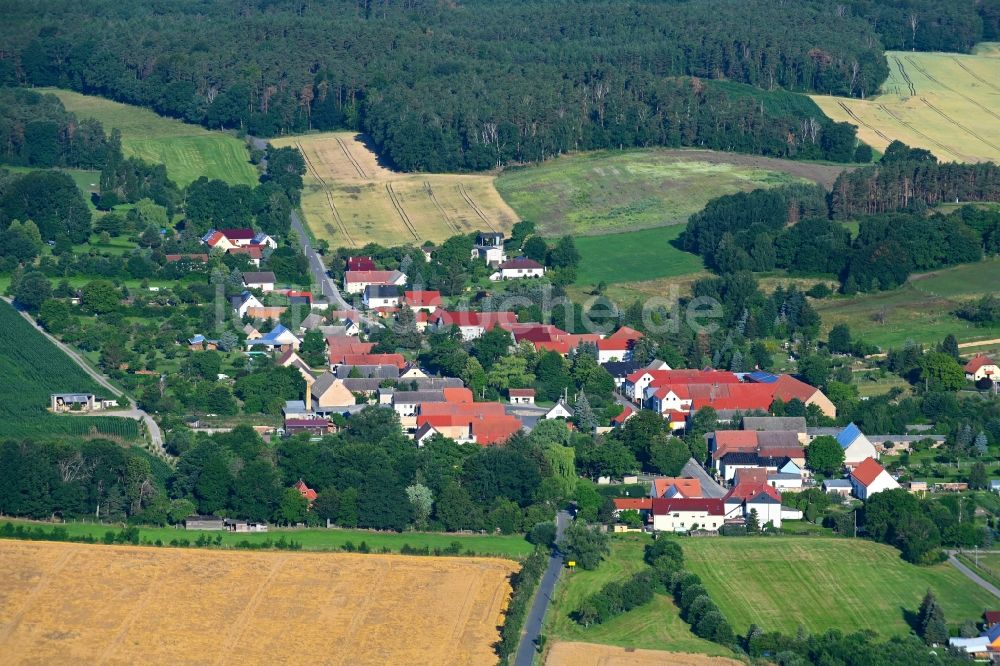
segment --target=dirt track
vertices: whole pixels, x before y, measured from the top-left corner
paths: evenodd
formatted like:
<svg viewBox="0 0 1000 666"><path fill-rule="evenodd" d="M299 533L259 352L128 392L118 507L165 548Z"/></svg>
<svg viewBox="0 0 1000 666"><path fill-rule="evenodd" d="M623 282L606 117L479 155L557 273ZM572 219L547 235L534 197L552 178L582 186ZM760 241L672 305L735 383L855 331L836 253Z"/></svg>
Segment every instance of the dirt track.
<svg viewBox="0 0 1000 666"><path fill-rule="evenodd" d="M740 666L742 662L722 657L712 657L707 655L649 650L631 650L619 647L578 642L559 642L552 645L544 666Z"/></svg>

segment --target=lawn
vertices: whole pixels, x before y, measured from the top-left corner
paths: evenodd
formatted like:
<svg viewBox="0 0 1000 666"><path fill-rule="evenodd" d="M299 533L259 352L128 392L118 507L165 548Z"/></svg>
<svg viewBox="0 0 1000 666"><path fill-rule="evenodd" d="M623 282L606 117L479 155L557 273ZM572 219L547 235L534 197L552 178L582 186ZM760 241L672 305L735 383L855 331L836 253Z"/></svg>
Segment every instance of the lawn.
<svg viewBox="0 0 1000 666"><path fill-rule="evenodd" d="M995 111L1000 105L1000 63L995 43L976 50L976 54L886 52L890 72L880 94L864 100L815 95L811 97L823 111L834 120L850 122L858 127L858 138L882 151L891 140L898 139L910 145L930 150L943 161L974 162L1000 159L1000 144L996 141L1000 128L1000 120Z"/></svg>
<svg viewBox="0 0 1000 666"><path fill-rule="evenodd" d="M565 571L552 597L552 604L548 612L543 633L550 640L579 641L636 648L698 653L720 656L731 656L731 652L716 644L696 637L680 617L678 610L669 596L657 594L651 603L617 617L608 623L584 628L569 618L584 598L598 591L607 582L626 579L646 566L642 559L643 548L650 538L640 535L617 535L612 538L612 554L594 571L577 570Z"/></svg>
<svg viewBox="0 0 1000 666"><path fill-rule="evenodd" d="M886 636L907 634L910 630L907 620L908 614L915 613L926 590L932 588L940 600L948 624L956 626L966 619L977 619L985 608L996 606L997 599L977 586L948 564L920 567L904 562L896 549L869 541L819 537L783 537L779 538L685 539L683 545L687 567L701 577L713 599L728 618L737 634L744 633L752 622L765 629L794 634L801 624L809 633L837 629L846 632L868 629Z"/></svg>
<svg viewBox="0 0 1000 666"><path fill-rule="evenodd" d="M268 540L275 541L281 537L301 543L304 550L338 550L349 541L358 546L364 541L373 552L386 548L397 553L403 545L419 548L425 547L445 549L455 542L461 543L463 552L473 552L479 555L499 556L517 558L525 557L532 552L533 546L520 535L467 535L413 532L405 533L379 532L343 529L286 529L272 528L266 533L199 532L169 527L140 527L140 539L144 542L154 542L158 539L167 544L172 540L187 539L192 542L204 534L214 539L218 535L222 535L222 544L231 547L240 542L262 543ZM122 526L85 523L60 523L59 527L65 527L71 536L91 536L100 539L109 531L118 531ZM54 524L4 519L0 523L11 522L51 529Z"/></svg>
<svg viewBox="0 0 1000 666"><path fill-rule="evenodd" d="M701 257L681 250L670 244L685 229L680 224L631 232L598 236L582 236L575 239L581 258L577 274L577 284L591 286L600 282L613 283L643 281L659 278L680 276L701 271L704 267Z"/></svg>
<svg viewBox="0 0 1000 666"><path fill-rule="evenodd" d="M718 196L801 180L813 180L830 186L842 167L698 150L641 149L621 151L600 151L565 155L534 166L507 170L497 179L496 188L521 218L535 222L544 235L612 233L656 226L685 223L690 215L702 209L709 200Z"/></svg>
<svg viewBox="0 0 1000 666"><path fill-rule="evenodd" d="M249 163L249 155L245 143L234 136L161 116L150 110L61 89L42 89L57 95L67 109L82 118L94 118L101 121L107 133L116 128L122 132L122 146L126 156L139 157L149 162L166 164L169 178L182 187L202 176L223 180L232 184L256 185L258 178L257 170Z"/></svg>
<svg viewBox="0 0 1000 666"><path fill-rule="evenodd" d="M100 171L94 170L59 168L57 170L67 174L73 179L77 186L83 194L88 205L92 211L96 211L91 198L91 194L99 192L100 186ZM14 173L26 173L41 170L40 168L5 165L0 165L0 169L8 170Z"/></svg>
<svg viewBox="0 0 1000 666"><path fill-rule="evenodd" d="M822 317L824 331L839 323L847 323L855 336L885 348L901 346L907 340L926 343L937 343L950 333L954 334L960 342L1000 338L1000 326L978 327L952 314L962 303L995 291L1000 281L1000 258L992 258L973 264L963 265L912 276L906 284L894 290L846 297L837 297L816 302L816 308ZM883 316L882 323L876 320Z"/></svg>

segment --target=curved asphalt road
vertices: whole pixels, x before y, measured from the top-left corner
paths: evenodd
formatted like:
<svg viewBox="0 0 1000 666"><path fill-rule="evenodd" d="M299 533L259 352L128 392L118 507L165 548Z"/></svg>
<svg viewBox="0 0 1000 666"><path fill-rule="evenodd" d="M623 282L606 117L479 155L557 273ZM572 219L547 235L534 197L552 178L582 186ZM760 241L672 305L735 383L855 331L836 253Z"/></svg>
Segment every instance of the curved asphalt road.
<svg viewBox="0 0 1000 666"><path fill-rule="evenodd" d="M555 586L563 569L563 558L558 549L554 549L547 568L542 578L531 608L528 615L515 658L514 666L531 666L536 653L536 644L541 631L545 615ZM570 520L570 514L565 511L559 511L556 518L557 534L557 542L561 539L564 531Z"/></svg>
<svg viewBox="0 0 1000 666"><path fill-rule="evenodd" d="M988 582L978 575L971 569L957 559L956 554L960 551L952 550L947 550L948 562L978 586L1000 598L1000 589Z"/></svg>

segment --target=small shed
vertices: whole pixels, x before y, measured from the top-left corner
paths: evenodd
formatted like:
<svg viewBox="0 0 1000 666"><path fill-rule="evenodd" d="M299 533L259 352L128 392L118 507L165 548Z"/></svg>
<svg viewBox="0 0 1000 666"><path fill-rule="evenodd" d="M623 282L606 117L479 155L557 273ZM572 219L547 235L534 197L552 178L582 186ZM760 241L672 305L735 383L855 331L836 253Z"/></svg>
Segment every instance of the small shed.
<svg viewBox="0 0 1000 666"><path fill-rule="evenodd" d="M184 524L186 530L198 530L202 531L211 530L221 530L225 529L225 519L216 516L196 515L192 515L185 519Z"/></svg>
<svg viewBox="0 0 1000 666"><path fill-rule="evenodd" d="M520 389L512 388L508 390L509 404L514 405L533 405L535 402L535 390L530 388Z"/></svg>

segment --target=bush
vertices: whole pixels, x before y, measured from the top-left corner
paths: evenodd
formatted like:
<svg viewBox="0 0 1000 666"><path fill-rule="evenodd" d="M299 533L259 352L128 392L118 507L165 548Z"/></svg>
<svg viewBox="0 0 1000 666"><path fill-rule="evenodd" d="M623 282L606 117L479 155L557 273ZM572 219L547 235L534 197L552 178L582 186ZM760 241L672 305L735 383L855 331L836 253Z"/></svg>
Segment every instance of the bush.
<svg viewBox="0 0 1000 666"><path fill-rule="evenodd" d="M617 616L649 602L653 599L653 573L647 570L638 573L625 583L613 582L606 584L599 592L588 597L573 615L574 620L585 626L604 623Z"/></svg>

